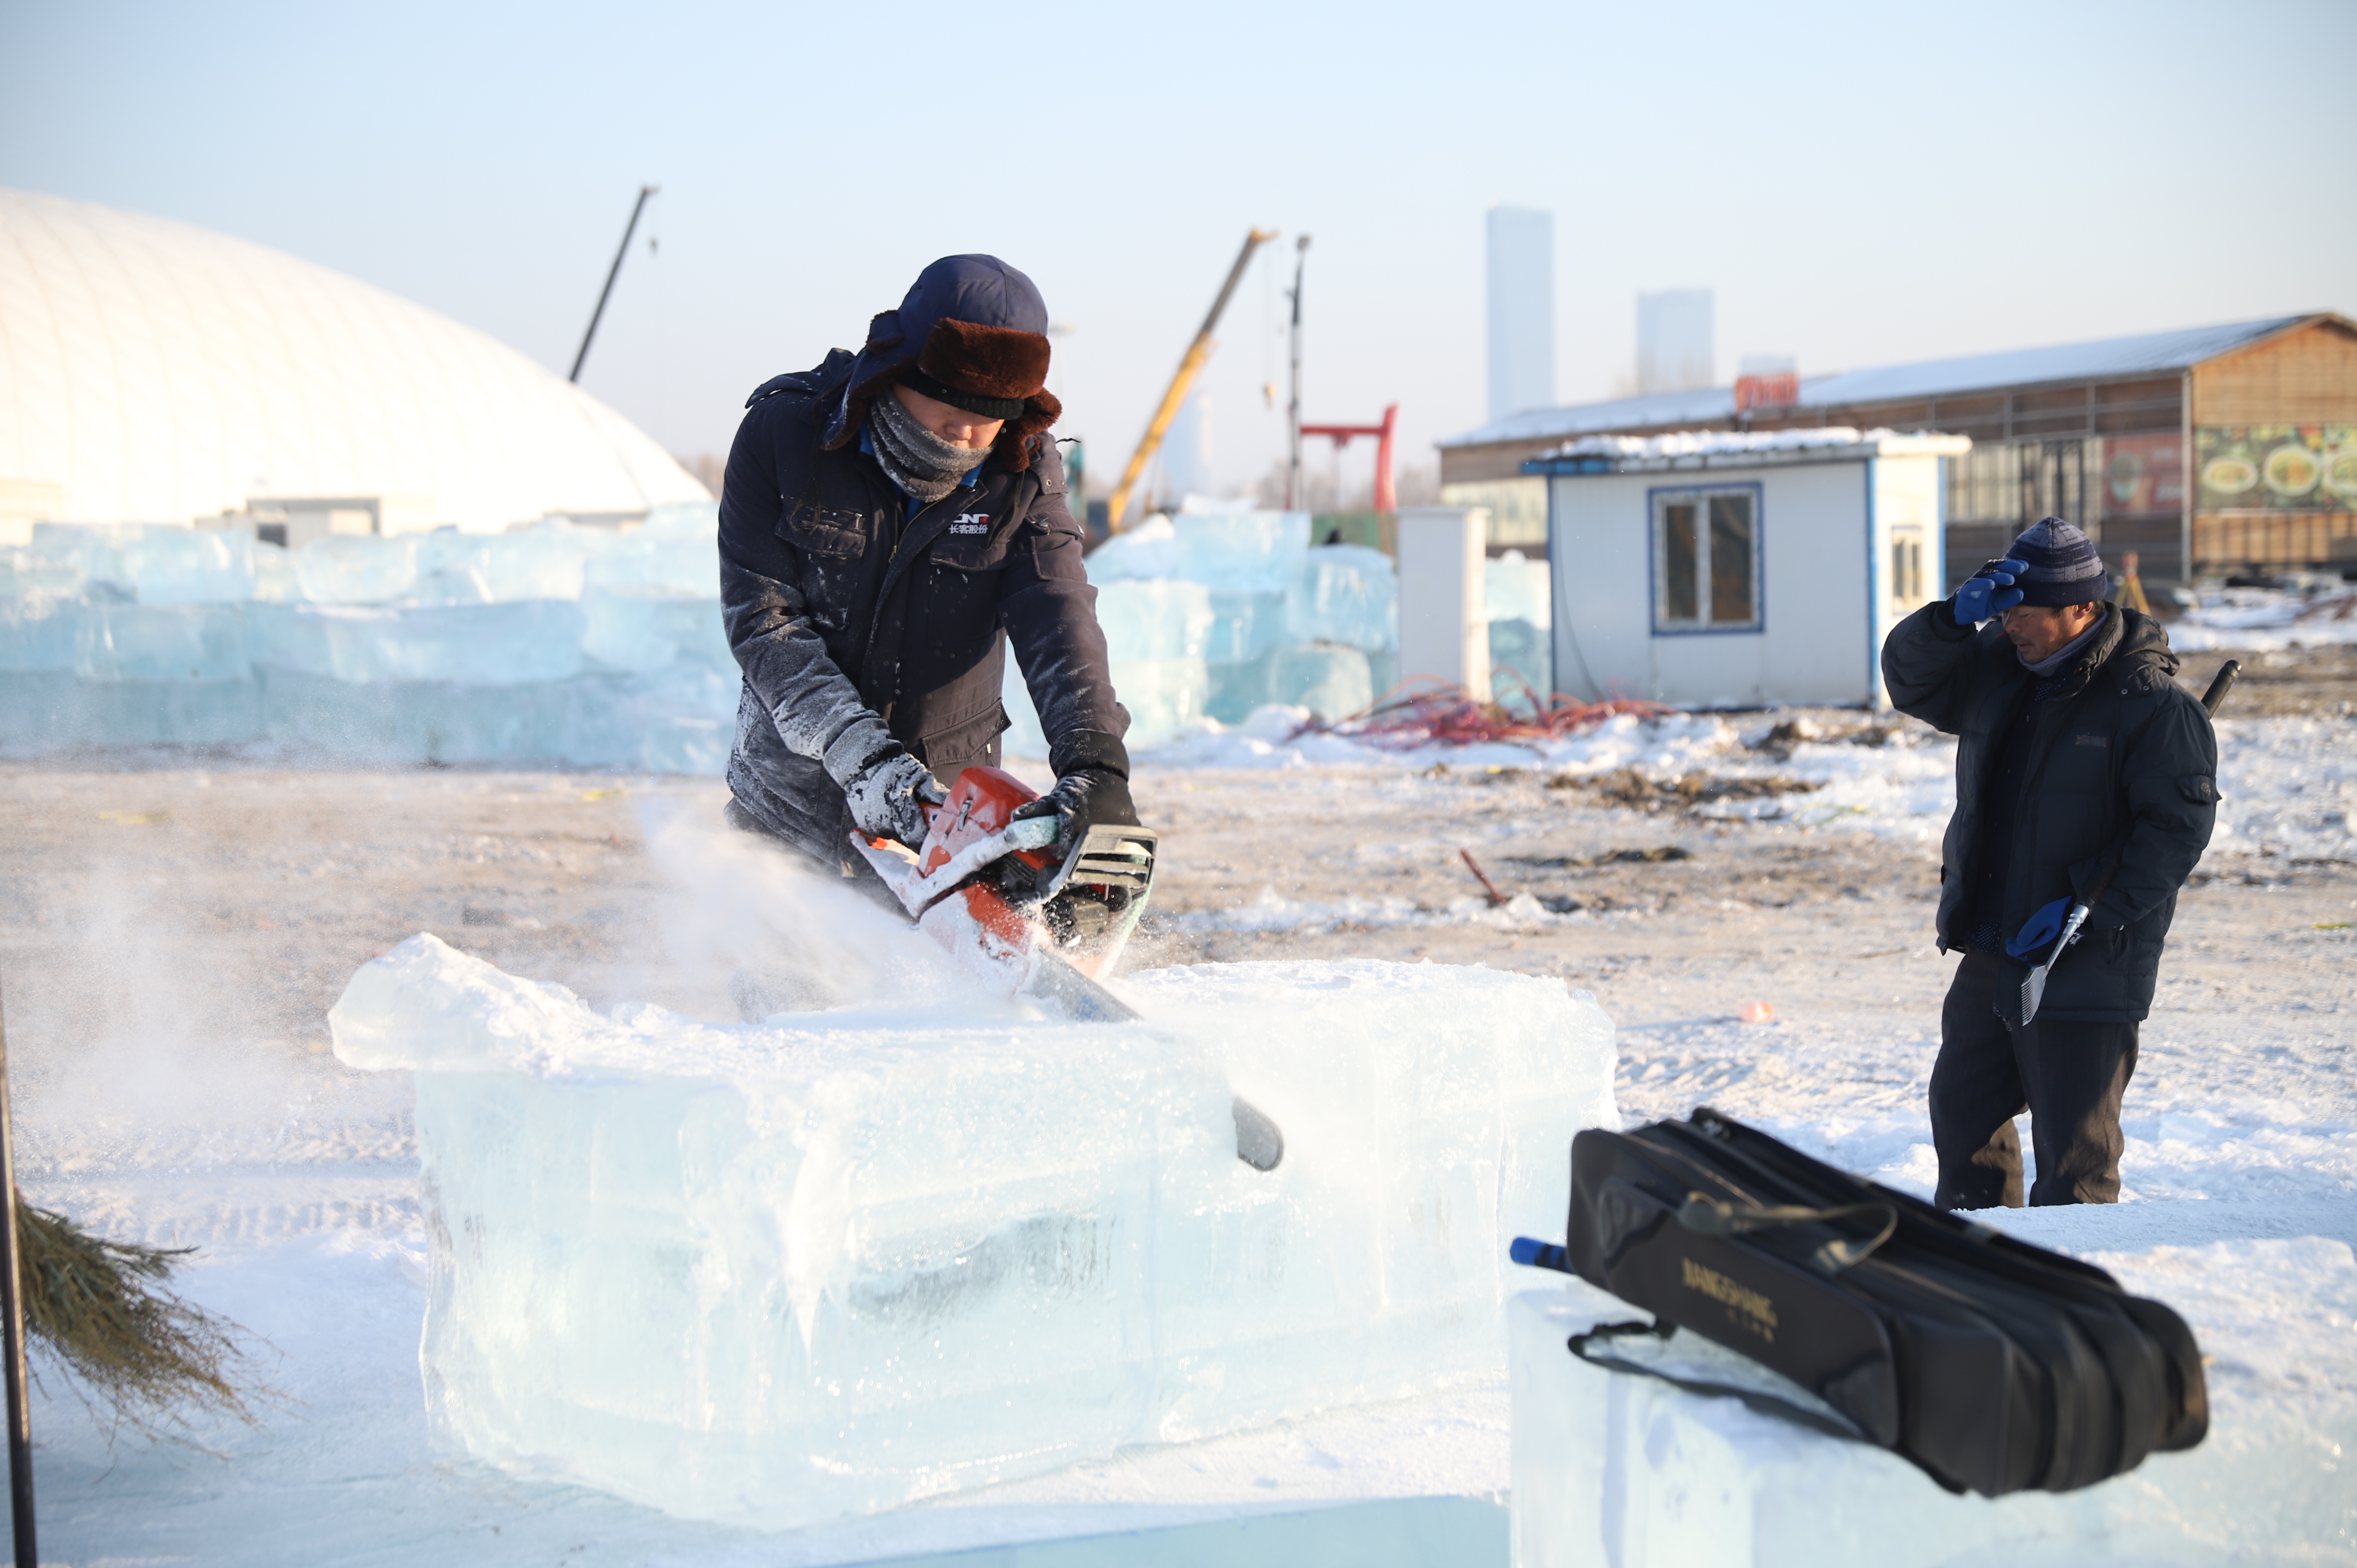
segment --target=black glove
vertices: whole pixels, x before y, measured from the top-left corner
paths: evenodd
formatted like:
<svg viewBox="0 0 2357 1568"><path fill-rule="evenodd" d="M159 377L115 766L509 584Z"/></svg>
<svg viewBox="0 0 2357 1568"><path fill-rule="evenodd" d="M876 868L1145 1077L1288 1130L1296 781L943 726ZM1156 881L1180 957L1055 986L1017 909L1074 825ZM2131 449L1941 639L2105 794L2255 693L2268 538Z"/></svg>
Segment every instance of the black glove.
<svg viewBox="0 0 2357 1568"><path fill-rule="evenodd" d="M1059 777L1050 792L1012 812L1014 821L1055 814L1059 822L1058 846L1068 856L1093 826L1103 824L1135 826L1139 824L1128 787L1129 763L1120 737L1100 732L1081 731L1070 734L1052 746L1050 761Z"/></svg>
<svg viewBox="0 0 2357 1568"><path fill-rule="evenodd" d="M942 804L947 796L929 770L896 743L855 773L846 785L846 800L856 825L870 838L891 838L913 849L921 847L929 829L923 807Z"/></svg>

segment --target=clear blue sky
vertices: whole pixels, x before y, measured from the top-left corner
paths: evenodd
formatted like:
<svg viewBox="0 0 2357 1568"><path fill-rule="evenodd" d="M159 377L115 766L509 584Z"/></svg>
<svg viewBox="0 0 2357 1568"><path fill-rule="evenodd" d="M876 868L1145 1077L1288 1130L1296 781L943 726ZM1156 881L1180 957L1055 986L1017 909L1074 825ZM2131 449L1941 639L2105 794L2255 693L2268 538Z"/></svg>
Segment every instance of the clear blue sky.
<svg viewBox="0 0 2357 1568"><path fill-rule="evenodd" d="M1310 232L1307 409L1312 420L1363 419L1399 401L1412 458L1483 417L1482 211L1506 200L1556 212L1559 392L1566 402L1610 395L1631 371L1637 290L1714 287L1721 376L1746 352L1792 351L1807 372L2318 308L2356 311L2357 5L1574 5L886 6L0 4L0 183L162 214L276 246L436 307L565 370L639 183L655 181L658 254L631 256L583 381L680 453L725 449L750 387L845 343L937 253L988 250L1031 272L1060 323L1059 389L1102 469L1125 455L1248 225ZM1274 277L1263 269L1238 295L1210 377L1222 476L1248 484L1282 445L1257 388L1284 367Z"/></svg>

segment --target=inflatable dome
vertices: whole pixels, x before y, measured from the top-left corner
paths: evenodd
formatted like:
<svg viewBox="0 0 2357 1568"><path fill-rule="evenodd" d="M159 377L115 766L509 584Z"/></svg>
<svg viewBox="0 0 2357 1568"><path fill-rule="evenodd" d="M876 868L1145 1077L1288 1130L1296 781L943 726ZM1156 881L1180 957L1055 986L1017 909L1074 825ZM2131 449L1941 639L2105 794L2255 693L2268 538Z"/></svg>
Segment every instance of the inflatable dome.
<svg viewBox="0 0 2357 1568"><path fill-rule="evenodd" d="M665 502L709 499L703 486L630 421L532 360L470 328L356 280L267 248L173 221L39 194L0 188L0 518L72 522L185 522L285 498L371 498L382 527L496 530L551 514L630 516Z"/></svg>

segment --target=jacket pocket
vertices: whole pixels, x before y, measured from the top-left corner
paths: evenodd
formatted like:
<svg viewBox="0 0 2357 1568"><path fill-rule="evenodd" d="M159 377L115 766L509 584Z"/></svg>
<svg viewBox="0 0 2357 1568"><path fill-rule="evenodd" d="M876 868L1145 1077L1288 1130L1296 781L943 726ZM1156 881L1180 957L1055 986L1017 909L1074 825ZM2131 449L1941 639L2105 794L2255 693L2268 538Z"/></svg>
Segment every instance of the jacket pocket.
<svg viewBox="0 0 2357 1568"><path fill-rule="evenodd" d="M995 702L981 714L943 725L920 737L913 748L930 769L951 764L970 764L984 754L993 740L1011 725L1002 705Z"/></svg>
<svg viewBox="0 0 2357 1568"><path fill-rule="evenodd" d="M866 513L857 510L823 505L808 499L785 497L777 532L780 539L811 554L835 559L855 559L864 555L868 541Z"/></svg>

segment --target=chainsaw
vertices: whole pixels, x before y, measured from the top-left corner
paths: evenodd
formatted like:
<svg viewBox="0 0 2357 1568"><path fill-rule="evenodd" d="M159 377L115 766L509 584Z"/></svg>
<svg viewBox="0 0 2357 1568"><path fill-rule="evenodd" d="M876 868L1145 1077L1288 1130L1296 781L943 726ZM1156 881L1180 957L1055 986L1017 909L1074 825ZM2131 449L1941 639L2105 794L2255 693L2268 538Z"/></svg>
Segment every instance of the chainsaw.
<svg viewBox="0 0 2357 1568"><path fill-rule="evenodd" d="M1077 1021L1133 1022L1140 1016L1103 985L1144 912L1154 877L1157 834L1142 827L1099 824L1066 854L1058 855L1059 818L1049 815L1016 820L1013 812L1039 798L1026 784L1003 769L979 766L961 772L942 805L925 807L928 833L914 853L891 839L854 834L852 842L918 925L973 975L1001 994L1025 996ZM1238 1098L1233 1103L1240 1158L1257 1170L1273 1170L1282 1158L1283 1134L1265 1115Z"/></svg>
<svg viewBox="0 0 2357 1568"><path fill-rule="evenodd" d="M1053 814L1015 821L1012 812L1039 797L1018 779L1002 769L984 767L963 771L942 805L925 807L928 834L916 853L889 839L854 835L854 843L918 925L978 978L1006 995L1025 994L1080 1021L1131 1021L1138 1015L1102 985L1143 913L1151 888L1157 834L1142 827L1096 825L1068 855L1055 854L1060 822Z"/></svg>

